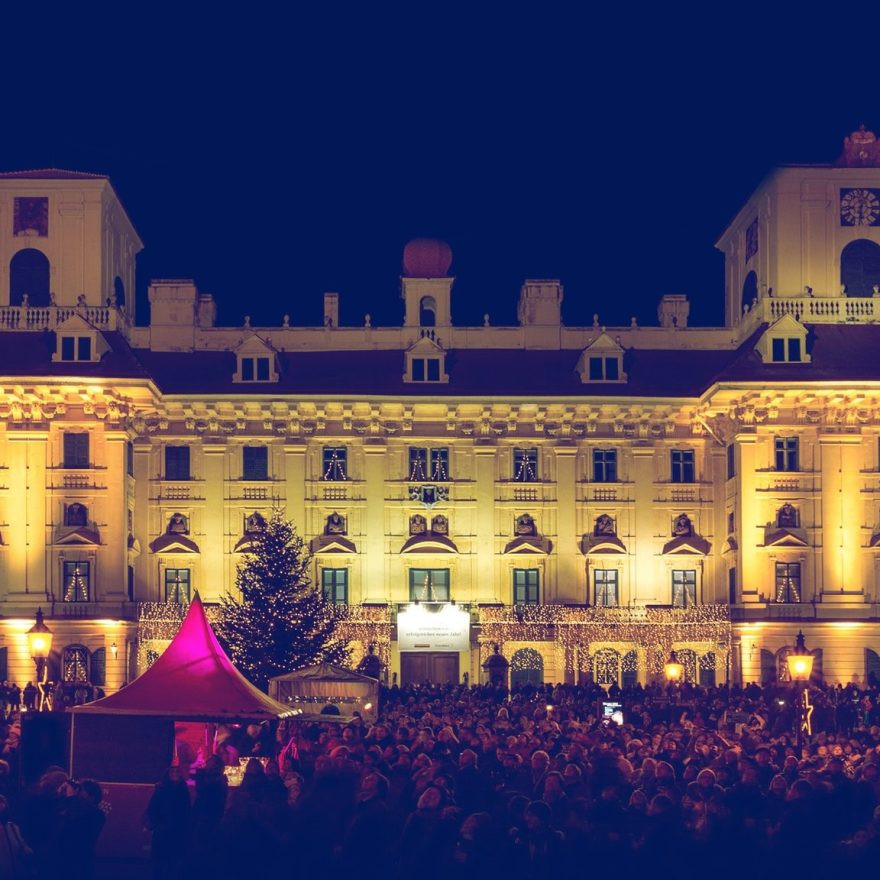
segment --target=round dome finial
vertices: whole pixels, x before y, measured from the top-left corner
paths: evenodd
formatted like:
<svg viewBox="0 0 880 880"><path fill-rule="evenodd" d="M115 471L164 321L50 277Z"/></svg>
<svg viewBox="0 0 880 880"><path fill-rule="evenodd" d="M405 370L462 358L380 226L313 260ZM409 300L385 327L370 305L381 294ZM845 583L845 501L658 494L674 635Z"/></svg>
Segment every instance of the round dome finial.
<svg viewBox="0 0 880 880"><path fill-rule="evenodd" d="M413 239L405 246L403 256L403 271L405 276L419 278L443 278L449 276L449 271L452 261L452 252L448 243L435 239Z"/></svg>

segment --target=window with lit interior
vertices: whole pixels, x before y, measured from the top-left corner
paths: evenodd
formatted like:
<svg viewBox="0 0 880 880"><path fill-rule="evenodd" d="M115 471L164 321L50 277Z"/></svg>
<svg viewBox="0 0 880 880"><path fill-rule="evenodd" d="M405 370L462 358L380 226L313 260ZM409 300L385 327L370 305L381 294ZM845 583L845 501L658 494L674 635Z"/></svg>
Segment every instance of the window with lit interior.
<svg viewBox="0 0 880 880"><path fill-rule="evenodd" d="M169 603L184 604L189 603L191 595L191 590L190 569L184 568L169 568L165 570L165 601Z"/></svg>
<svg viewBox="0 0 880 880"><path fill-rule="evenodd" d="M62 569L62 601L66 603L86 602L90 601L90 563L86 561L64 561Z"/></svg>
<svg viewBox="0 0 880 880"><path fill-rule="evenodd" d="M775 562L775 603L800 603L802 594L801 589L801 567L800 563Z"/></svg>

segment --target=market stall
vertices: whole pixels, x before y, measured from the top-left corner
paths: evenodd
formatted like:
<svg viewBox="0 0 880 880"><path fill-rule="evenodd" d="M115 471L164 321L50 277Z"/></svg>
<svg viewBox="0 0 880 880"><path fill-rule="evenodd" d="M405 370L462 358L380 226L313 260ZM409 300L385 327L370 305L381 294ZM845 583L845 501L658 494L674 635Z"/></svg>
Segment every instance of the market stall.
<svg viewBox="0 0 880 880"><path fill-rule="evenodd" d="M378 680L339 666L325 663L291 672L271 679L269 685L269 695L289 709L299 718L313 720L346 722L351 720L356 713L366 720L373 721L377 718L379 689Z"/></svg>

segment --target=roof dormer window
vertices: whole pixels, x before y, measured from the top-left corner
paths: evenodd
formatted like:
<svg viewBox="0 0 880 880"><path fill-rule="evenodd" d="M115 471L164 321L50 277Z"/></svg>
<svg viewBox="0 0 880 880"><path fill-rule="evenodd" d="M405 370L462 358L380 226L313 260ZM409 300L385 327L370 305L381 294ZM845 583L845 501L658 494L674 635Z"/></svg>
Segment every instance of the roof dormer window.
<svg viewBox="0 0 880 880"><path fill-rule="evenodd" d="M233 377L233 383L264 383L277 382L279 377L277 371L275 351L268 343L254 333L240 345L236 353L237 357L237 369Z"/></svg>
<svg viewBox="0 0 880 880"><path fill-rule="evenodd" d="M807 328L792 316L787 313L768 328L758 341L756 348L764 364L801 364L810 362L810 356L807 350Z"/></svg>
<svg viewBox="0 0 880 880"><path fill-rule="evenodd" d="M434 331L430 329L423 329L421 337L405 352L405 371L403 377L405 383L446 383L450 380L448 375L445 371L445 363L446 353L436 339Z"/></svg>
<svg viewBox="0 0 880 880"><path fill-rule="evenodd" d="M244 382L266 382L270 381L270 359L267 357L242 357L240 361L241 369L241 380Z"/></svg>
<svg viewBox="0 0 880 880"><path fill-rule="evenodd" d="M60 360L69 362L76 361L92 361L92 339L88 336L81 336L65 335L60 337Z"/></svg>
<svg viewBox="0 0 880 880"><path fill-rule="evenodd" d="M626 381L627 377L623 370L623 348L603 332L582 351L577 366L577 371L583 383L621 383Z"/></svg>

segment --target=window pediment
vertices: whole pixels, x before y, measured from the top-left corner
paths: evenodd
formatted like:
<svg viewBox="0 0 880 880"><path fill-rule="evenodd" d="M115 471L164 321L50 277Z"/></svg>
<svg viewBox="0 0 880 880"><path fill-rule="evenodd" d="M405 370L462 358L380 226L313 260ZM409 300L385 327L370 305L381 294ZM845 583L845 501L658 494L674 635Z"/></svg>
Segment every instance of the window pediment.
<svg viewBox="0 0 880 880"><path fill-rule="evenodd" d="M197 554L201 552L197 544L182 534L176 533L166 533L152 541L150 545L150 550L154 553L182 553L186 554L193 553Z"/></svg>
<svg viewBox="0 0 880 880"><path fill-rule="evenodd" d="M581 543L581 549L584 555L599 554L626 554L627 550L626 546L616 535L610 534L588 534L583 537Z"/></svg>
<svg viewBox="0 0 880 880"><path fill-rule="evenodd" d="M447 535L428 531L412 535L401 548L401 553L459 553L458 548Z"/></svg>
<svg viewBox="0 0 880 880"><path fill-rule="evenodd" d="M63 533L56 536L55 545L90 545L99 546L101 542L99 534L96 530L85 527L79 527L71 529L65 529Z"/></svg>
<svg viewBox="0 0 880 880"><path fill-rule="evenodd" d="M676 537L666 543L661 551L663 555L697 555L704 556L708 554L710 546L708 541L697 535L690 535Z"/></svg>
<svg viewBox="0 0 880 880"><path fill-rule="evenodd" d="M806 538L806 534L804 530L799 528L781 527L783 528L768 527L765 533L764 547L783 547L787 546L800 547L805 547L809 546Z"/></svg>
<svg viewBox="0 0 880 880"><path fill-rule="evenodd" d="M356 545L349 539L338 533L318 535L311 541L309 546L311 553L334 553L353 554L357 553Z"/></svg>
<svg viewBox="0 0 880 880"><path fill-rule="evenodd" d="M548 539L542 536L536 535L521 535L511 540L505 547L504 554L531 554L548 555L552 549L552 542Z"/></svg>

